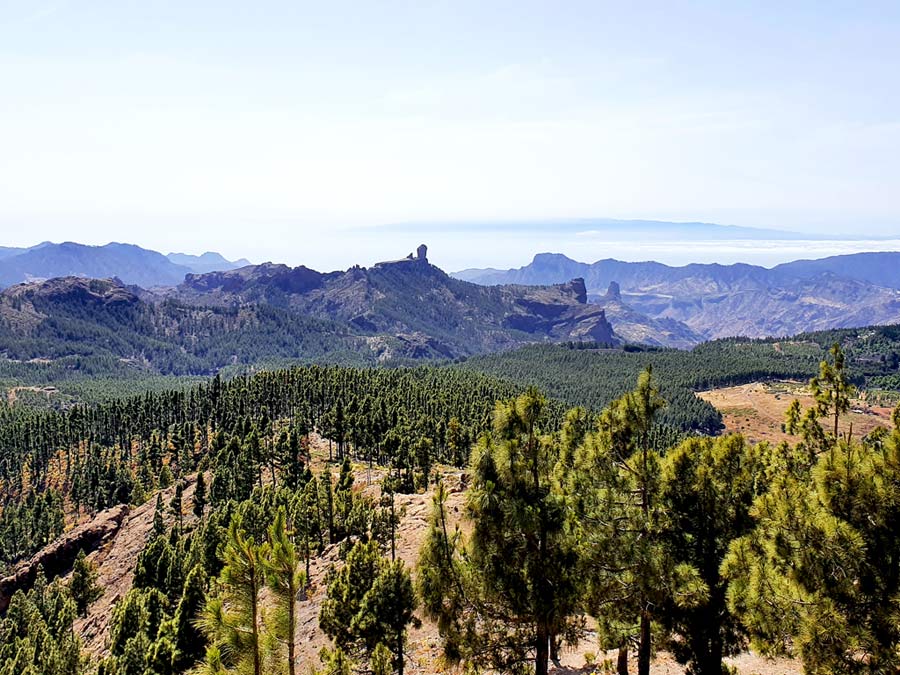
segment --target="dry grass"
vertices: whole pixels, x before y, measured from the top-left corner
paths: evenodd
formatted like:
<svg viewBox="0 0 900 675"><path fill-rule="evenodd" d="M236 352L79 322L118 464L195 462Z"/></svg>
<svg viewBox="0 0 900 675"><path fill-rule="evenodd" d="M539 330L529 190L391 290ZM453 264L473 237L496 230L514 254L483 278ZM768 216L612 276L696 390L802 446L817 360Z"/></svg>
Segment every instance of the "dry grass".
<svg viewBox="0 0 900 675"><path fill-rule="evenodd" d="M802 383L781 381L769 383L758 382L739 386L723 388L697 393L700 397L712 404L722 413L726 431L730 433L742 433L752 442L766 441L776 443L783 441L791 441L792 437L782 431L786 411L793 400L798 400L804 409L812 406L814 401L808 389ZM841 434L851 433L855 439L869 433L877 427L890 427L891 408L870 406L862 399L853 401L852 407L856 410L841 418L839 428Z"/></svg>

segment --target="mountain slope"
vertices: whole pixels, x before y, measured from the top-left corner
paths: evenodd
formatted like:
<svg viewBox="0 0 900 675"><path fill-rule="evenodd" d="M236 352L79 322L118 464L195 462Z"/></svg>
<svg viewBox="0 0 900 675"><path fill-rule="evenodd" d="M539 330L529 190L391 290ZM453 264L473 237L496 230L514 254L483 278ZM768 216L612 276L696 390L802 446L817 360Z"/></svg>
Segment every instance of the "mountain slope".
<svg viewBox="0 0 900 675"><path fill-rule="evenodd" d="M65 278L14 286L0 293L0 354L20 364L20 370L36 359L47 366L58 363L86 373L123 375L133 370L150 374L209 375L231 364L250 364L281 359L365 362L372 360L365 340L342 325L263 305L228 308L187 307L174 302L149 301L153 297L137 288L124 286L119 281L76 278Z"/></svg>
<svg viewBox="0 0 900 675"><path fill-rule="evenodd" d="M169 295L187 304L237 306L249 303L265 303L325 319L342 321L368 334L386 334L428 343L429 347L446 356L453 356L493 351L532 341L584 339L612 343L617 341L601 307L588 304L583 280L577 279L565 284L544 287L506 286L486 287L454 279L421 257L379 264L369 269L354 267L344 272L321 273L302 267L267 264L205 275L191 275Z"/></svg>
<svg viewBox="0 0 900 675"><path fill-rule="evenodd" d="M135 284L147 288L159 286L173 286L183 281L186 274L194 272L206 272L218 269L232 269L249 263L243 260L232 263L216 253L206 253L201 256L192 256L184 254L171 254L167 257L157 252L129 244L113 243L102 246L91 246L70 242L59 244L45 243L26 249L0 249L0 288L31 280L72 276L101 279L116 277L128 284Z"/></svg>
<svg viewBox="0 0 900 675"><path fill-rule="evenodd" d="M676 268L654 262L631 263L608 259L589 264L577 262L559 254L538 254L529 265L513 270L467 270L463 275L477 284L512 283L545 284L573 273L582 276L592 300L598 300L609 285L616 282L621 288L621 297L632 310L647 317L639 322L646 329L661 320L680 322L687 333L694 332L705 338L739 335L755 337L790 334L814 330L900 322L900 252L843 256L815 261L799 261L769 269L752 265L694 264Z"/></svg>
<svg viewBox="0 0 900 675"><path fill-rule="evenodd" d="M872 252L834 256L813 260L799 260L776 266L772 271L784 273L794 276L809 276L826 272L847 278L862 281L889 288L900 289L900 252Z"/></svg>
<svg viewBox="0 0 900 675"><path fill-rule="evenodd" d="M0 260L16 255L23 253L26 249L21 248L0 246Z"/></svg>
<svg viewBox="0 0 900 675"><path fill-rule="evenodd" d="M287 360L368 363L396 359L449 358L500 350L534 342L580 340L611 344L618 341L600 306L587 304L583 281L549 287L483 287L455 280L425 261L407 261L326 274L304 268L264 265L189 277L179 288L155 294L114 280L98 280L70 277L17 285L0 293L0 353L3 370L14 374L36 368L74 367L77 371L119 375L128 369L152 374L207 375L229 365L253 365Z"/></svg>
<svg viewBox="0 0 900 675"><path fill-rule="evenodd" d="M667 317L653 318L639 311L622 300L620 289L616 282L611 282L606 294L589 296L591 303L603 308L607 317L615 327L616 334L629 343L663 347L687 349L703 341L703 335L679 320Z"/></svg>
<svg viewBox="0 0 900 675"><path fill-rule="evenodd" d="M2 260L0 264L0 288L29 280L71 276L94 278L120 278L123 282L147 287L178 284L190 270L175 264L161 254L129 244L110 243L104 246L88 246L70 242L59 244L48 244Z"/></svg>

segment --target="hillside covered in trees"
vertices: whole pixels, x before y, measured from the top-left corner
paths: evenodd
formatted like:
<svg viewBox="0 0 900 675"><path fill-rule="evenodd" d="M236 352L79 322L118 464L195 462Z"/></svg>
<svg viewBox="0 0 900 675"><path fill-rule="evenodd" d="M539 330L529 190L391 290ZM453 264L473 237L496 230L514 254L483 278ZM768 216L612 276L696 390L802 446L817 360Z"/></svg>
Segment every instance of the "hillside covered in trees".
<svg viewBox="0 0 900 675"><path fill-rule="evenodd" d="M546 673L567 646L593 639L611 669L647 674L656 648L666 649L697 674L720 675L723 660L752 646L763 654L792 654L808 672L880 673L897 664L900 631L888 629L899 576L884 552L893 550L900 427L850 442L832 432L855 394L847 355L834 345L810 384L817 404L806 411L793 407L784 423L796 442L753 446L738 436L659 436L662 412L679 406L664 395L663 366L638 373L629 389L598 409L565 406L531 389L458 368L372 369L314 366L267 372L56 412L6 409L0 416L0 484L4 498L0 521L0 673L170 675L191 671L212 673L351 672L436 672L415 657L409 637L426 621L438 637L441 664L512 673ZM153 515L128 566L124 596L104 599L95 560L105 541L101 525L114 536L130 509ZM397 556L397 533L405 518L401 495L432 494L434 506L415 565ZM311 614L328 646L315 660L302 648ZM443 478L455 471L459 481L452 510ZM559 348L560 353L586 355L588 351ZM81 654L90 640L95 659Z"/></svg>
<svg viewBox="0 0 900 675"><path fill-rule="evenodd" d="M507 287L487 288L452 279L422 257L326 274L278 265L249 266L235 271L190 275L179 287L155 293L114 280L96 280L70 277L13 286L0 293L0 377L26 385L50 384L84 375L139 378L150 375L211 376L224 368L317 362L361 365L444 359L511 348L532 342L586 339L612 344L619 342L601 307L587 304L583 286L579 281L545 288Z"/></svg>

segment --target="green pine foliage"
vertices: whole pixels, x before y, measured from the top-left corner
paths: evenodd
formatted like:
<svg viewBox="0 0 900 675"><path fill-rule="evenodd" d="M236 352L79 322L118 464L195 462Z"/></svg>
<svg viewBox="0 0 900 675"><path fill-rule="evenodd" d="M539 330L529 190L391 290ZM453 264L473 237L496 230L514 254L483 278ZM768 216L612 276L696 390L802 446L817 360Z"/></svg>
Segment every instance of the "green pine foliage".
<svg viewBox="0 0 900 675"><path fill-rule="evenodd" d="M351 549L343 566L339 569L332 569L328 577L327 597L322 604L319 616L320 627L332 639L339 650L365 660L373 659L380 646L387 646L392 652L394 667L402 675L404 668L404 653L407 627L416 621L413 614L418 602L409 573L402 561L390 561L383 557L380 545L374 540L364 542L360 540Z"/></svg>
<svg viewBox="0 0 900 675"><path fill-rule="evenodd" d="M85 664L81 654L81 644L72 627L77 613L76 604L66 588L58 582L48 583L40 572L33 588L27 592L17 591L12 597L5 615L0 621L0 675L79 675L85 672Z"/></svg>
<svg viewBox="0 0 900 675"><path fill-rule="evenodd" d="M0 513L0 574L4 573L10 566L32 554L55 539L63 531L64 519L62 495L57 491L51 489L40 493L31 489L23 499L8 499L2 506Z"/></svg>
<svg viewBox="0 0 900 675"><path fill-rule="evenodd" d="M629 369L652 361L654 370L636 374L637 388L622 392L610 379L589 384L606 352L562 347L530 347L534 354L548 353L546 378L572 373L560 386L583 405L570 410L525 385L531 375L515 375L516 385L458 367L371 370L315 366L254 374L61 411L0 410L0 563L8 568L59 536L69 515L84 516L113 505L154 501L154 526L134 568L133 588L118 601L111 620L106 658L90 667L100 675L177 675L188 672L294 675L314 668L297 657L298 613L307 598L309 571L319 555L334 556L319 623L334 645L323 653L320 673L401 673L405 671L408 633L420 614L437 622L446 659L482 671L546 674L563 644L584 637L586 625L598 626L599 647L638 652L639 673L646 673L654 649L669 649L694 675L725 675L723 659L747 647L799 656L809 674L896 672L900 645L896 606L900 591L896 531L900 511L900 430L880 430L858 439L833 432L847 411L852 386L862 385L860 335L848 344L839 334L837 343L781 344L786 365L813 375L814 407L792 406L784 427L798 437L794 444L752 446L739 436L709 437L685 433L700 418L673 385L688 394L705 377L747 376L770 359L771 341L725 341L709 350L703 370L666 379L681 357L666 351L620 351ZM82 553L67 584L38 578L31 590L16 592L0 624L0 675L85 672L73 624L97 596L95 573ZM413 580L396 553L405 492L434 492L434 508ZM463 529L453 526L442 464L461 468ZM312 462L314 433L331 445L331 463ZM374 474L364 490L354 478ZM730 355L745 349L748 362Z"/></svg>
<svg viewBox="0 0 900 675"><path fill-rule="evenodd" d="M200 463L208 463L212 471L209 501L245 500L267 471L271 480L273 466L267 450L278 447L278 434L266 420L296 420L292 453L271 453L277 478L296 485L306 470L302 439L314 428L337 444L340 459L348 448L354 458L381 465L393 464L411 490L425 480L422 473L435 463L465 463L469 441L488 426L493 401L516 392L517 387L482 376L433 368L379 370L314 366L225 379L216 378L195 388L127 398L93 406L76 406L63 412L0 412L0 477L9 495L25 494L24 475L34 484L45 485L53 476L80 511L94 512L151 494L161 485L161 476L191 474ZM339 427L334 427L335 410L343 410Z"/></svg>
<svg viewBox="0 0 900 675"><path fill-rule="evenodd" d="M273 595L275 605L272 619L272 634L279 645L279 651L287 652L281 658L287 657L288 675L295 675L297 671L296 641L297 625L297 602L301 592L306 584L306 576L301 568L299 555L295 544L288 535L284 508L278 508L275 519L268 531L268 540L262 554L266 582Z"/></svg>
<svg viewBox="0 0 900 675"><path fill-rule="evenodd" d="M750 633L754 647L767 654L796 654L803 660L805 673L890 673L900 668L900 624L897 620L896 600L900 595L900 577L897 562L900 557L895 527L900 518L900 429L895 429L887 439L875 446L839 441L819 457L810 474L779 473L769 491L758 498L752 512L757 527L731 544L722 572L729 581L728 606Z"/></svg>
<svg viewBox="0 0 900 675"><path fill-rule="evenodd" d="M97 572L93 564L87 560L83 550L79 550L75 560L71 579L69 583L69 591L75 603L77 612L81 616L86 616L88 607L103 594L103 589L97 585Z"/></svg>
<svg viewBox="0 0 900 675"><path fill-rule="evenodd" d="M523 671L530 662L538 675L546 674L551 656L560 641L577 638L581 625L577 612L580 600L575 542L571 535L573 510L555 476L561 450L553 436L544 434L546 400L534 389L517 398L496 404L492 432L483 436L471 459L472 485L467 495L466 516L473 530L467 539L447 531L443 489L439 487L429 532L419 563L419 589L426 614L438 622L445 640L445 656L451 661L464 661L477 667L509 672Z"/></svg>
<svg viewBox="0 0 900 675"><path fill-rule="evenodd" d="M675 562L693 567L708 590L703 602L686 605L668 597L661 607L660 620L667 636L666 645L681 663L687 664L691 675L727 675L722 659L737 654L747 646L746 630L727 604L728 583L720 570L729 546L735 540L750 533L755 524L751 514L754 502L768 487L766 447L751 446L740 436L690 439L668 452L662 460L660 494L662 544Z"/></svg>
<svg viewBox="0 0 900 675"><path fill-rule="evenodd" d="M661 456L652 448L651 435L655 417L665 405L649 369L641 373L635 390L614 401L598 418L595 431L587 433L575 452L573 470L568 472L569 490L578 497L575 505L581 565L586 582L585 601L588 609L597 618L601 645L624 653L633 645L638 649L638 675L648 675L653 648L654 627L663 620L662 609L669 604L684 609L705 601L708 590L698 571L690 562L678 559L666 545L661 499Z"/></svg>

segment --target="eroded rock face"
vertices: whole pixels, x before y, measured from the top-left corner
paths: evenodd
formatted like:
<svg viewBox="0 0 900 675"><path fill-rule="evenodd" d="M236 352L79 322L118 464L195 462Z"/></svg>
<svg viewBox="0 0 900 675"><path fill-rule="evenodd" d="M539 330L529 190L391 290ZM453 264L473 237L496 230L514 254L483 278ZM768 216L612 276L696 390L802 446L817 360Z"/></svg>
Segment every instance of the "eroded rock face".
<svg viewBox="0 0 900 675"><path fill-rule="evenodd" d="M417 247L416 255L417 259L423 262L427 262L427 247L424 243Z"/></svg>
<svg viewBox="0 0 900 675"><path fill-rule="evenodd" d="M613 327L607 319L605 310L593 305L588 305L578 311L573 312L566 320L554 326L554 334L560 339L568 339L592 341L607 344L615 344L620 341L614 332Z"/></svg>
<svg viewBox="0 0 900 675"><path fill-rule="evenodd" d="M621 292L620 285L615 281L610 281L607 291L604 297L609 300L620 301L621 299Z"/></svg>
<svg viewBox="0 0 900 675"><path fill-rule="evenodd" d="M574 278L563 287L571 291L577 303L582 304L587 304L587 292L585 282L583 278Z"/></svg>
<svg viewBox="0 0 900 675"><path fill-rule="evenodd" d="M63 575L71 569L79 552L83 550L87 554L99 548L115 536L130 510L129 505L120 505L101 512L89 522L75 528L38 552L30 560L19 563L13 574L0 580L0 612L5 612L12 596L17 590L30 588L36 579L38 570L42 569L48 579Z"/></svg>

